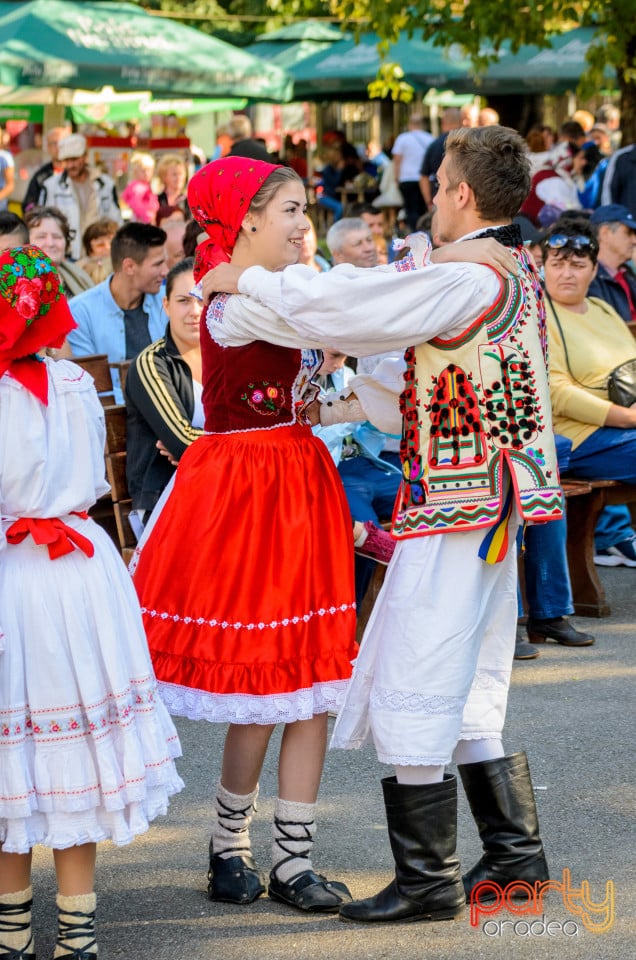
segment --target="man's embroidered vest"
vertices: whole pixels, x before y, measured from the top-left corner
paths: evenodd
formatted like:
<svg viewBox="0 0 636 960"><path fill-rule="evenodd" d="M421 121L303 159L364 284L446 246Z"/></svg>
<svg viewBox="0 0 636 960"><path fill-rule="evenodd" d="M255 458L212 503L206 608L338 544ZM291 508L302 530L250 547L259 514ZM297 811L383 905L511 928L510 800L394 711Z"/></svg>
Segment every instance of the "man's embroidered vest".
<svg viewBox="0 0 636 960"><path fill-rule="evenodd" d="M512 480L518 511L523 518L538 522L562 516L562 499L555 454L547 373L547 351L543 297L536 273L523 250L512 250L522 267L521 277L503 282L497 302L459 336L449 340L435 339L406 351L406 388L401 397L403 481L394 512L392 533L399 538L490 527L496 522L501 512L504 472L506 464Z"/></svg>

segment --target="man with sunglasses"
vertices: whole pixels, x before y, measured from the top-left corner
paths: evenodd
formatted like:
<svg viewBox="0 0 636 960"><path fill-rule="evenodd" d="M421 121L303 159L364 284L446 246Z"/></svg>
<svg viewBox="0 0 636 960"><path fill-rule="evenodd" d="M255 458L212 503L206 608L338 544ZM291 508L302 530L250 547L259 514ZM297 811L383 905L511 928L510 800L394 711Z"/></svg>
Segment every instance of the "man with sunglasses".
<svg viewBox="0 0 636 960"><path fill-rule="evenodd" d="M550 387L555 431L572 440L569 473L576 477L613 479L636 484L636 407L621 407L608 400L607 382L610 371L636 356L636 346L632 334L616 311L601 299L586 296L597 271L598 243L593 226L586 220L567 219L555 223L542 242L547 310L550 369ZM595 562L600 565L636 567L636 539L626 507L609 507L602 512L595 533Z"/></svg>

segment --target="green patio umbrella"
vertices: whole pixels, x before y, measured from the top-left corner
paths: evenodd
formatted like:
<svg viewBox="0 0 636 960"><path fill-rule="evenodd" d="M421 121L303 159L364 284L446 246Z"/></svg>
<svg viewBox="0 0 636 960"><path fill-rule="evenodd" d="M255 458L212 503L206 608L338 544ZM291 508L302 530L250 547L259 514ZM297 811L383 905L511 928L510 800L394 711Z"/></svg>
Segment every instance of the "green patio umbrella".
<svg viewBox="0 0 636 960"><path fill-rule="evenodd" d="M592 28L579 28L550 37L550 47L543 49L536 46L522 46L516 54L511 53L509 47L504 47L497 62L489 66L481 76L476 92L506 94L538 93L559 94L575 89L583 72L587 69L586 55L596 31ZM607 67L605 74L609 86L616 86L616 75L612 67Z"/></svg>
<svg viewBox="0 0 636 960"><path fill-rule="evenodd" d="M297 23L260 35L254 43L244 49L256 56L289 71L302 61L316 54L327 53L334 43L349 39L350 35L329 24L309 20Z"/></svg>
<svg viewBox="0 0 636 960"><path fill-rule="evenodd" d="M365 34L358 43L352 39L346 39L287 67L294 80L294 99L368 99L367 85L375 79L382 61L377 46L379 39L376 34ZM425 91L433 87L454 89L454 84L470 76L470 61L459 51L447 51L415 36L410 38L403 32L396 44L391 46L386 61L399 63L405 74L404 79L419 91Z"/></svg>
<svg viewBox="0 0 636 960"><path fill-rule="evenodd" d="M32 0L18 5L6 4L10 11L0 18L0 85L7 87L31 86L94 89L109 85L122 92L148 89L156 94L174 97L231 97L279 101L289 100L292 88L290 78L277 65L266 63L231 45L168 19L155 17L133 4L114 2L64 2L60 0Z"/></svg>
<svg viewBox="0 0 636 960"><path fill-rule="evenodd" d="M401 65L407 81L419 91L435 88L451 89L457 93L492 94L512 94L535 93L556 94L575 89L587 65L585 57L595 32L593 28L579 28L550 38L551 47L543 49L533 46L524 46L514 55L506 44L500 54L500 59L476 75L472 64L458 44L445 49L415 36L409 39L404 32L397 43L391 46L386 60ZM367 96L367 84L375 79L381 60L377 49L378 37L374 34L367 34L356 44L354 40L346 40L287 67L294 78L294 99L340 99ZM606 74L609 86L615 85L615 72L609 67Z"/></svg>

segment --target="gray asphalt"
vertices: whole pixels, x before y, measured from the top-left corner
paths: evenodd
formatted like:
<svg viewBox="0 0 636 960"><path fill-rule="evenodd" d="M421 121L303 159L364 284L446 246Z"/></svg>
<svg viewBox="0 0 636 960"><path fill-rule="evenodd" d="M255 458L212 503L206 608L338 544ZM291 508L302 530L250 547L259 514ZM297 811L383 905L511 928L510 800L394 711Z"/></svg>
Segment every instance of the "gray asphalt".
<svg viewBox="0 0 636 960"><path fill-rule="evenodd" d="M344 960L510 958L617 960L636 956L635 803L633 746L636 621L636 570L610 569L601 572L613 612L609 619L577 621L597 636L596 646L578 650L548 643L537 660L515 663L508 715L506 745L509 752L525 748L530 758L544 841L555 880L568 868L574 888L589 880L591 900L603 901L609 879L615 886L615 920L607 933L594 933L565 905L560 891L548 893L541 915L526 918L504 911L471 927L468 914L456 921L370 927L344 923L333 917L310 917L263 898L247 908L211 903L206 898L207 849L212 819L212 790L218 778L224 728L204 723L178 722L185 757L178 764L187 789L173 801L168 817L156 823L149 833L124 850L104 845L98 856L98 934L101 960L213 960L295 960L340 958ZM314 861L320 870L348 883L355 896L369 896L387 883L392 872L378 780L390 771L378 764L371 749L355 752L332 751L328 754L319 807L319 832ZM38 849L34 858L34 923L39 960L50 957L54 938L54 880L50 852ZM276 782L276 745L273 741L264 767L259 810L253 829L254 853L264 869L268 863L270 826ZM480 856L479 841L463 795L460 799L459 852L466 867Z"/></svg>

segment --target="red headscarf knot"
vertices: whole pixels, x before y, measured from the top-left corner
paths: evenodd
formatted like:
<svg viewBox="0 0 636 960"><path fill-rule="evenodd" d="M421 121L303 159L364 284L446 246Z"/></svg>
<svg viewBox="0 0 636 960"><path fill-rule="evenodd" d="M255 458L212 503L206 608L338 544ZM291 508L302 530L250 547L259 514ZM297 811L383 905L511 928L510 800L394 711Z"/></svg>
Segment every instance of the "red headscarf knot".
<svg viewBox="0 0 636 960"><path fill-rule="evenodd" d="M197 281L209 270L220 263L229 261L243 221L252 200L271 173L279 166L262 161L239 157L230 156L213 161L202 168L191 178L188 188L188 202L194 218L208 235L208 239L198 246L195 259L194 276Z"/></svg>

